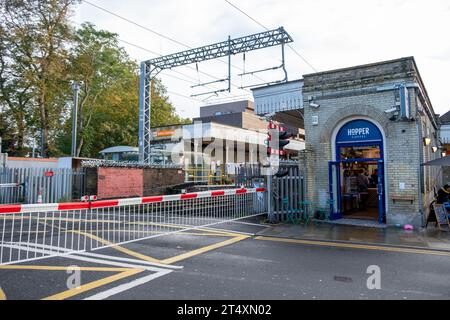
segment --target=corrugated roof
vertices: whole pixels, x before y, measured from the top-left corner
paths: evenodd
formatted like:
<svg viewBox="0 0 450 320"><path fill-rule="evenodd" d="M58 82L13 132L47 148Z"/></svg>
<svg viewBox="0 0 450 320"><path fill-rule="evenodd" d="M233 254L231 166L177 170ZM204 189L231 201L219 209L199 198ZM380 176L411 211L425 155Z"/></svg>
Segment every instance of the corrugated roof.
<svg viewBox="0 0 450 320"><path fill-rule="evenodd" d="M121 146L117 146L115 147L111 147L99 152L100 154L113 153L117 153L134 152L139 152L139 148L137 147Z"/></svg>

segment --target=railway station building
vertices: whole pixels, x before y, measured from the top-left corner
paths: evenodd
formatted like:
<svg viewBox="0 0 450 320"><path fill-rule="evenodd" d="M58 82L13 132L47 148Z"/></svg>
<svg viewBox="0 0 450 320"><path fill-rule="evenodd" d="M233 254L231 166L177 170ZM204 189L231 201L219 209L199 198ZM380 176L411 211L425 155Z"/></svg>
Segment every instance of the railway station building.
<svg viewBox="0 0 450 320"><path fill-rule="evenodd" d="M306 148L301 155L301 164L304 168L306 177L307 200L316 205L332 207L331 220L349 219L368 220L382 224L408 224L423 226L429 213L429 206L434 197L434 187L440 188L442 181L439 169L422 166L426 162L442 157L439 135L439 123L414 58L410 57L400 59L305 75L303 79L273 86L254 89L255 107L257 114L297 112L304 122Z"/></svg>

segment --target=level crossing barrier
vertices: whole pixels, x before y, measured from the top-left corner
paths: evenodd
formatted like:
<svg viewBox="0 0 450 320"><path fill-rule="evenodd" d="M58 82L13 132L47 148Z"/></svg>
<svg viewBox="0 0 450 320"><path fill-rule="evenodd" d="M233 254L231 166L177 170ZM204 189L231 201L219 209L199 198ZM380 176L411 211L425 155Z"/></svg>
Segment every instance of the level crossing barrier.
<svg viewBox="0 0 450 320"><path fill-rule="evenodd" d="M163 196L98 201L93 202L17 205L0 205L0 265L30 261L50 257L97 250L184 231L214 226L224 222L238 220L267 213L266 189L262 188L240 188L227 190Z"/></svg>

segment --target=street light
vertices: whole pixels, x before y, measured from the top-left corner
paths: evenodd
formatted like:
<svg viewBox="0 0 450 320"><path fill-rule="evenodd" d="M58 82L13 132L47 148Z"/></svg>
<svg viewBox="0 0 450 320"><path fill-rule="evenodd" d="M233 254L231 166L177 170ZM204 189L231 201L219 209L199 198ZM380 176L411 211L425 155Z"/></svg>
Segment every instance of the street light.
<svg viewBox="0 0 450 320"><path fill-rule="evenodd" d="M74 92L74 100L73 113L72 134L72 154L71 152L72 157L76 157L77 149L77 123L78 103L78 97L80 88L83 83L74 81L72 83L72 89Z"/></svg>

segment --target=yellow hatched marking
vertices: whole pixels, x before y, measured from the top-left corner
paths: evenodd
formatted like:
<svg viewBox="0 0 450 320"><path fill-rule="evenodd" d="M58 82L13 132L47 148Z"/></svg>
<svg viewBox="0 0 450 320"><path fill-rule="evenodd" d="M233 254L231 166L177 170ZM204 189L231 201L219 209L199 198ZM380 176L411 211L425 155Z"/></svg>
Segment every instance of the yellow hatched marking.
<svg viewBox="0 0 450 320"><path fill-rule="evenodd" d="M170 258L162 260L161 259L161 263L166 264L171 264L177 262L196 256L216 249L236 243L246 239L250 238L249 236L245 236L241 235L242 236L237 236L231 239L215 244L208 246L195 250Z"/></svg>
<svg viewBox="0 0 450 320"><path fill-rule="evenodd" d="M62 300L70 298L83 293L114 282L140 273L144 271L143 269L130 269L127 271L125 271L118 274L83 285L79 288L71 289L48 297L41 300Z"/></svg>
<svg viewBox="0 0 450 320"><path fill-rule="evenodd" d="M111 246L111 248L126 254L148 262L161 263L160 260L144 255L128 249L120 246L116 246L112 243L108 241L94 235L86 233L74 231L74 233L76 233L85 236L101 243L108 246Z"/></svg>

